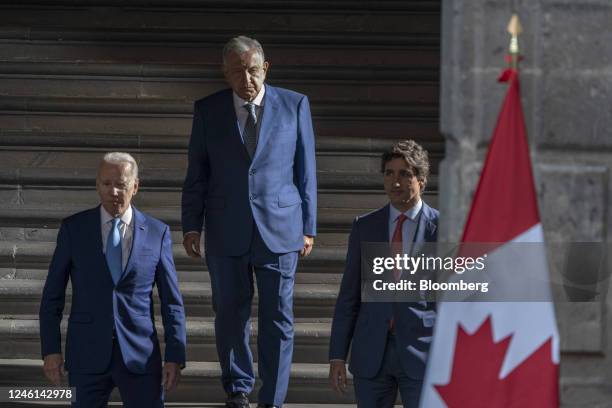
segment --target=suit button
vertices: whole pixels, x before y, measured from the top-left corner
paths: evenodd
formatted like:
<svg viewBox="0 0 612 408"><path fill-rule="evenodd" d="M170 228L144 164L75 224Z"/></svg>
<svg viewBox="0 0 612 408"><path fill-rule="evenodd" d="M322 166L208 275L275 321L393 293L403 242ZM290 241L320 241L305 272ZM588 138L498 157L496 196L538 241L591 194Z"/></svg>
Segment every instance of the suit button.
<svg viewBox="0 0 612 408"><path fill-rule="evenodd" d="M251 194L249 198L250 200L251 201L255 200L257 197L255 194Z"/></svg>
<svg viewBox="0 0 612 408"><path fill-rule="evenodd" d="M256 170L254 169L252 169L249 171L249 175L253 176L256 172Z"/></svg>

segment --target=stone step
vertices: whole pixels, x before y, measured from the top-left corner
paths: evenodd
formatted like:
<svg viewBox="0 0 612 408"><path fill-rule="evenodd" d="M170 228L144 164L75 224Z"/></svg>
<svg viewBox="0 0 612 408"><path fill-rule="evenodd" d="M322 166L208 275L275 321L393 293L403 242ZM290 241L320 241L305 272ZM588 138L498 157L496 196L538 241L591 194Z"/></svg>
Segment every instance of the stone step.
<svg viewBox="0 0 612 408"><path fill-rule="evenodd" d="M7 242L11 243L15 242L48 243L48 242L55 243L57 238L59 224L59 220L57 225L41 224L33 226L0 226L0 242ZM329 248L346 247L348 236L345 232L334 232L325 231L318 233L316 239L316 248ZM177 244L181 243L183 236L180 226L171 226L171 237L173 242Z"/></svg>
<svg viewBox="0 0 612 408"><path fill-rule="evenodd" d="M6 218L12 211L21 210L42 212L35 220L55 210L77 211L95 206L100 202L95 189L95 169L59 168L19 168L19 164L15 164L9 169L0 169L0 183L4 186L0 193L6 203L2 217ZM327 228L353 221L342 216L333 215L342 210L352 215L358 215L383 205L386 200L382 185L382 178L377 169L366 172L318 172L318 210L320 227ZM182 186L185 171L178 169L141 170L141 181L138 194L134 200L136 206L142 208L153 208L159 211L175 211L173 219L179 222ZM435 197L437 193L437 176L432 175L425 198ZM100 153L90 159L95 162L99 161ZM378 157L375 161L378 166ZM65 208L62 204L68 204Z"/></svg>
<svg viewBox="0 0 612 408"><path fill-rule="evenodd" d="M95 174L101 155L100 149L115 150L119 149L131 151L139 163L144 187L151 180L155 181L154 186L181 187L186 169L187 145L190 135L189 131L183 135L139 136L124 134L92 134L86 131L76 135L68 134L65 141L53 132L34 132L9 130L4 132L0 142L1 149L11 151L0 164L0 174L3 185L16 180L25 185L35 183L49 185L60 184L89 186ZM349 136L320 136L315 137L319 189L346 188L346 183L339 176L351 177L353 174L367 179L359 180L366 188L375 181L380 182L380 155L398 139L387 137L375 141L370 138L363 141ZM420 140L431 150L430 159L432 168L437 168L442 156L442 145L436 140ZM342 161L342 166L338 167L338 161ZM430 182L436 184L434 177ZM364 146L355 147L359 143Z"/></svg>
<svg viewBox="0 0 612 408"><path fill-rule="evenodd" d="M33 228L41 229L58 228L62 219L73 214L98 205L100 200L94 190L71 190L36 188L24 188L19 185L11 185L0 191L0 198L4 198L5 203L0 209L0 224L4 227ZM374 192L366 190L318 192L319 204L317 218L317 235L331 233L348 233L355 217L385 205L387 200L383 192ZM166 192L149 190L138 194L134 201L135 207L165 222L175 231L180 231L181 227L179 193L173 194ZM436 209L438 197L431 191L424 194L425 201ZM175 241L181 237L174 235ZM56 241L53 236L48 241Z"/></svg>
<svg viewBox="0 0 612 408"><path fill-rule="evenodd" d="M57 167L29 166L23 163L41 155L28 152L27 154L14 154L12 159L7 158L0 167L0 183L4 185L18 184L24 186L44 186L71 187L82 190L90 188L95 190L95 177L100 156L98 152L87 154L79 152L78 156L91 162L92 167L81 167L73 160L67 160L75 154L59 155L67 157L62 164L58 161ZM379 157L373 157L371 163L362 163L362 171L342 172L338 171L334 172L324 171L319 165L317 175L318 188L322 189L349 190L353 189L362 190L382 190L382 178L378 169L362 172L367 167L379 167ZM166 188L169 193L180 192L185 178L186 153L178 154L159 168L146 167L146 161L139 170L139 176L144 187L151 189ZM151 157L152 161L160 157ZM157 162L151 165L159 165Z"/></svg>
<svg viewBox="0 0 612 408"><path fill-rule="evenodd" d="M0 312L9 315L38 314L41 296L44 282L40 280L2 279L0 283ZM338 284L296 284L294 290L294 313L297 318L331 318L338 292ZM208 317L213 316L211 292L211 288L209 282L186 282L179 285L184 300L186 315L190 317ZM71 295L71 290L69 285L66 295L66 306L63 314L68 314L70 309ZM253 304L252 316L257 316L257 292L256 289ZM156 316L160 316L158 307L157 294L153 293L153 298L156 305Z"/></svg>
<svg viewBox="0 0 612 408"><path fill-rule="evenodd" d="M107 47L118 42L122 45L113 49L127 47L142 51L147 49L159 56L161 46L169 52L178 49L197 49L204 54L196 63L220 64L219 53L230 34L199 27L188 30L175 27L161 30L144 27L113 29L105 25L103 33L83 27L72 28L36 27L14 27L3 32L3 36L10 44L21 43L29 45L39 45L43 43L50 47L69 49L80 46L87 45L92 48ZM324 33L310 33L298 32L292 28L278 33L265 32L260 37L268 52L282 43L283 48L275 50L272 62L280 66L295 65L295 61L287 61L288 48L297 48L307 59L304 64L315 65L313 49L318 52L335 50L336 54L346 54L347 48L357 49L363 52L372 50L384 55L394 52L398 54L411 54L418 51L426 51L439 50L439 36L429 28L428 32L395 32L391 35L375 32L349 32L326 29ZM366 59L355 51L354 59L367 63L377 58ZM343 55L337 55L332 64L337 66L342 61L348 62ZM409 60L398 55L398 65L408 65ZM417 59L413 58L413 67L428 66ZM158 61L134 56L138 60L142 60L154 63ZM106 59L98 57L86 61L102 62ZM316 48L311 45L324 44L325 47ZM169 62L160 55L157 59ZM309 46L305 48L301 48L305 42ZM184 58L177 63L186 63ZM410 25L409 19L403 26ZM279 23L275 21L271 26L275 26ZM301 15L294 19L302 19ZM172 47L168 47L168 43L172 43Z"/></svg>
<svg viewBox="0 0 612 408"><path fill-rule="evenodd" d="M80 77L81 80L100 80L109 78L129 84L136 79L145 83L156 81L162 82L173 81L178 83L187 81L208 82L223 82L223 76L219 68L219 60L206 64L169 64L125 62L121 64L114 64L101 61L86 63L77 60L41 63L33 56L24 55L18 60L0 60L0 75L6 78L47 78L51 79ZM353 83L357 82L361 85L374 81L382 86L384 81L397 81L401 76L401 83L416 83L433 86L439 85L439 74L436 66L425 68L412 67L408 65L349 66L327 64L323 66L319 64L275 65L273 75L274 83L290 82L294 81L304 86L304 78L308 78L308 82L315 84L326 80L337 84ZM353 92L361 92L358 88Z"/></svg>
<svg viewBox="0 0 612 408"><path fill-rule="evenodd" d="M35 130L2 130L2 147L20 147L20 152L31 151L40 151L41 149L67 152L79 149L84 153L121 149L135 152L136 155L143 155L151 152L184 153L188 150L189 133L178 135L171 134L159 135L150 135L142 132L128 133L123 132L115 133L94 133L82 131L70 132L59 132ZM336 134L315 134L316 151L320 155L330 153L344 153L357 156L367 153L378 155L397 140L397 135L382 135L378 137L352 137L344 132L340 132ZM423 146L429 153L430 160L441 160L444 152L444 140L440 137L420 137L414 136L413 139ZM122 68L112 64L111 67ZM3 65L0 60L0 71Z"/></svg>
<svg viewBox="0 0 612 408"><path fill-rule="evenodd" d="M165 402L164 406L168 408L225 408L225 403L192 402L187 403L175 402ZM304 404L298 403L290 404L283 404L283 407L288 408L354 408L356 404ZM2 405L3 408L22 408L48 406L52 407L59 406L68 406L71 404L58 402L54 403L43 403L31 402L9 403L7 402ZM114 401L107 404L110 406L123 406L120 401ZM255 403L251 403L249 408L256 408L257 404ZM402 405L395 405L399 408Z"/></svg>
<svg viewBox="0 0 612 408"><path fill-rule="evenodd" d="M124 0L120 9L111 8L119 3L109 1L95 3L109 6L110 11L100 12L84 7L56 7L61 6L81 4L77 1L46 0L44 4L49 8L31 7L42 3L30 0L23 0L18 4L5 8L0 18L2 24L14 29L3 34L9 38L28 38L50 41L55 40L67 42L102 40L125 42L136 41L147 43L155 39L175 42L185 40L195 43L212 44L219 49L231 34L230 27L241 27L247 32L261 32L262 42L266 48L271 47L275 50L282 45L291 48L289 44L322 44L326 46L336 43L347 45L394 44L403 43L409 35L415 42L425 34L433 35L439 33L440 9L439 1L415 1L357 2L348 9L345 1L327 1L323 11L319 1L280 2L276 0L261 0L255 5L241 1L231 0L201 2L189 0L157 0L146 9L141 1ZM255 9L264 11L255 23L252 16ZM267 29L253 31L258 25ZM218 57L218 52L211 55Z"/></svg>
<svg viewBox="0 0 612 408"><path fill-rule="evenodd" d="M123 115L113 116L98 116L91 114L71 115L66 112L47 112L46 114L28 115L26 111L3 111L3 134L19 132L34 132L46 134L82 134L86 140L89 135L103 134L118 135L142 135L147 138L174 137L181 139L187 138L191 131L192 115L168 115L163 118L149 116L131 117ZM367 141L368 139L379 140L397 139L397 134L409 134L414 140L434 140L439 144L444 143L439 134L437 121L427 117L412 118L410 121L405 118L381 118L365 116L358 119L347 117L330 118L314 116L313 126L318 140L340 136ZM443 148L437 150L443 153Z"/></svg>
<svg viewBox="0 0 612 408"><path fill-rule="evenodd" d="M88 191L74 191L34 189L34 190L22 189L18 184L0 193L5 193L7 204L0 208L0 224L7 227L40 227L44 228L53 227L57 228L62 219L80 211L98 205L98 198L94 190ZM365 192L366 201L370 201L374 204L367 208L362 207L334 208L319 207L317 219L318 223L318 233L329 232L348 232L353 221L356 216L383 205L385 201L385 194L373 194ZM177 201L168 206L156 207L153 202L141 204L144 200L140 198L133 202L141 210L167 223L172 229L177 230L181 229L180 208ZM340 203L344 201L348 203L364 195L363 192L356 191L349 193L344 193L346 199L339 198ZM21 196L26 195L28 199L28 204L9 204L19 200ZM161 193L152 197L165 196L166 202L168 195ZM83 203L75 205L74 201L80 201ZM144 192L137 196L144 196L148 193ZM72 203L66 206L61 203ZM425 199L431 202L426 195ZM45 199L48 204L45 206Z"/></svg>
<svg viewBox="0 0 612 408"><path fill-rule="evenodd" d="M352 383L352 377L349 377L349 385L346 394L338 394L332 391L328 383L328 364L316 364L294 363L292 366L290 384L287 399L287 403L314 404L354 404L354 397ZM173 402L188 402L205 400L216 403L221 403L226 399L220 383L220 369L217 363L211 362L189 362L187 366L182 372L181 383L176 391L168 395L168 401ZM42 371L42 361L38 359L0 359L0 386L42 386L47 384Z"/></svg>
<svg viewBox="0 0 612 408"><path fill-rule="evenodd" d="M58 111L0 110L3 121L3 129L28 131L35 130L46 132L67 132L72 133L81 132L85 134L98 133L123 133L144 134L153 136L172 135L183 137L190 134L192 122L192 113L159 113L81 112ZM317 114L313 114L313 125L317 137L327 137L340 134L357 138L363 137L368 138L387 138L391 135L410 135L416 138L438 137L438 116L432 109L422 116L415 107L412 116L403 116L408 112L396 112L398 116L385 115L381 108L376 115L363 114L359 116L352 115L344 116L339 112L335 115L328 116ZM4 46L0 42L0 56ZM18 106L5 105L6 108Z"/></svg>
<svg viewBox="0 0 612 408"><path fill-rule="evenodd" d="M101 156L101 151L86 153L79 150L69 152L48 154L35 151L12 153L0 164L0 182L3 186L2 195L8 204L7 208L43 210L60 207L60 203L70 203L70 208L79 207L86 208L97 204L98 198L95 188L96 167ZM385 201L380 170L380 159L377 154L347 155L339 153L336 154L318 154L317 167L318 203L320 212L326 209L358 209L362 211L380 206ZM145 154L133 152L140 163L140 180L139 193L135 198L135 205L142 207L150 207L162 209L177 209L180 215L181 190L185 175L186 152L170 154L166 152ZM436 196L438 188L438 176L434 174L429 177L427 196ZM344 168L340 171L336 169L338 161L343 161ZM432 166L438 165L432 160Z"/></svg>
<svg viewBox="0 0 612 408"><path fill-rule="evenodd" d="M40 341L39 322L37 316L13 316L3 315L0 319L0 358L36 359L40 357ZM328 362L328 351L331 319L297 319L295 323L294 353L293 362L298 363L316 363L323 364ZM187 337L187 361L218 361L216 350L213 319L192 318L188 316L186 325ZM256 346L257 320L253 319L251 326L251 347L254 352L254 358L257 359ZM163 328L160 317L156 321L158 336L163 349ZM65 339L65 331L68 324L64 318L62 325L62 338Z"/></svg>
<svg viewBox="0 0 612 408"><path fill-rule="evenodd" d="M76 145L72 148L55 149L51 152L29 147L16 153L14 145L0 147L0 151L10 151L10 155L6 152L0 165L0 185L20 185L24 188L33 189L37 187L71 189L88 191L95 188L95 180L97 169L102 153L99 149L93 150ZM333 191L345 192L355 190L369 190L373 193L382 191L382 176L380 172L380 158L381 152L317 151L316 156L317 178L317 188L323 194L329 194ZM143 192L163 191L169 194L180 193L185 178L187 161L187 150L168 150L160 148L147 150L134 149L131 151L139 163L140 186ZM437 190L438 178L434 173L429 179L428 186ZM118 146L109 146L109 150L129 150ZM438 164L436 156L431 161L432 167L436 168ZM391 146L393 142L389 140L384 148ZM338 168L338 161L342 161L342 168ZM180 201L180 194L173 198Z"/></svg>
<svg viewBox="0 0 612 408"><path fill-rule="evenodd" d="M126 97L122 98L114 97L55 97L35 94L37 96L4 96L0 101L0 112L16 114L40 115L52 113L71 116L89 115L94 116L123 116L127 118L137 118L141 121L143 116L151 119L170 118L190 118L193 111L193 101L182 99L164 99L157 97ZM437 120L438 116L438 107L434 100L428 103L392 103L384 99L376 104L364 103L351 99L342 103L329 100L320 100L310 106L314 118L349 118L358 119L362 117L397 119L401 118Z"/></svg>
<svg viewBox="0 0 612 408"><path fill-rule="evenodd" d="M0 241L0 268L40 269L44 270L48 267L56 245L55 242L33 241ZM316 246L310 256L299 260L298 268L299 272L341 272L344 263L346 251L344 247L322 247ZM173 257L178 270L205 271L205 263L200 260L191 258L187 256L181 243L173 243Z"/></svg>
<svg viewBox="0 0 612 408"><path fill-rule="evenodd" d="M172 77L138 78L121 76L88 76L86 72L71 76L69 81L65 76L42 73L38 75L26 74L0 74L0 95L9 95L23 97L80 98L138 98L145 101L155 98L174 101L178 103L188 103L227 87L219 68L215 76L178 78ZM376 77L364 78L357 80L347 78L343 80L332 78L319 80L311 78L306 82L300 79L280 78L275 71L271 78L276 86L290 89L310 96L310 104L315 107L332 103L345 104L347 100L369 108L390 103L405 105L420 104L425 109L438 101L438 81L420 82L414 79L422 76L422 70L408 70L402 74L396 70L395 74L401 78L385 82ZM417 76L409 77L414 71Z"/></svg>
<svg viewBox="0 0 612 408"><path fill-rule="evenodd" d="M190 42L183 41L179 38L169 38L171 45L153 34L144 32L140 35L151 38L145 41L133 41L125 37L121 39L122 33L115 33L117 39L121 44L120 48L116 42L103 40L112 35L107 29L91 31L49 30L40 30L36 32L30 27L14 28L11 37L0 43L0 53L6 61L18 61L26 55L32 60L50 62L72 62L77 60L81 63L114 63L118 65L125 63L162 64L196 64L219 65L223 43L236 32L218 34L211 39L208 33L204 36L201 32L192 37ZM416 69L425 69L439 66L440 57L439 42L439 35L421 33L407 37L377 36L370 33L353 36L353 41L361 43L349 45L354 52L347 52L347 39L350 38L345 31L336 36L319 37L319 41L327 41L324 47L313 47L311 43L312 35L301 38L294 37L292 42L288 42L285 38L287 34L293 32L293 27L280 35L260 37L268 55L275 66L294 66L298 65L313 66L345 66L352 65L375 69L381 65L409 67ZM78 36L78 41L64 41L57 37L69 35ZM392 40L395 44L383 46L379 43ZM8 22L4 25L14 26L15 22ZM301 15L294 18L297 22L302 19ZM139 32L131 32L132 36L139 36ZM81 36L90 37L87 42ZM280 47L277 39L283 39Z"/></svg>
<svg viewBox="0 0 612 408"><path fill-rule="evenodd" d="M321 272L310 272L314 269L307 268L303 266L298 266L298 270L295 276L295 282L299 284L340 284L342 276L342 269L334 270L330 269L329 272L319 273ZM4 279L45 280L48 273L47 268L10 268L0 267L0 280ZM192 270L188 269L178 269L177 271L179 282L183 283L192 282L210 282L210 276L204 264L198 264L198 267ZM313 270L320 270L319 267Z"/></svg>

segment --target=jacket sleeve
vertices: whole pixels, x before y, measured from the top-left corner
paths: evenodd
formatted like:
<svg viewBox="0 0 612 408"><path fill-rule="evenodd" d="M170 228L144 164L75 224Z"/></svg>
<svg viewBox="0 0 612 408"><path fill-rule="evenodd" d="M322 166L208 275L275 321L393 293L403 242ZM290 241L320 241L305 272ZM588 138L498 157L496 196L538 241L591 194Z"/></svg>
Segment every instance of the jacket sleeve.
<svg viewBox="0 0 612 408"><path fill-rule="evenodd" d="M298 106L298 136L294 161L294 178L302 200L303 235L316 236L317 198L316 163L314 134L308 98L304 95Z"/></svg>
<svg viewBox="0 0 612 408"><path fill-rule="evenodd" d="M65 304L65 295L67 283L70 275L71 266L72 262L70 238L68 228L63 222L59 230L57 238L57 243L49 268L42 295L39 313L41 352L43 359L47 354L61 353L61 338L60 325Z"/></svg>
<svg viewBox="0 0 612 408"><path fill-rule="evenodd" d="M185 364L186 346L186 338L185 315L182 297L179 288L176 270L172 253L172 243L169 229L166 225L163 235L160 252L160 259L157 266L155 279L160 299L162 319L164 328L165 347L165 361L178 363L183 368Z"/></svg>
<svg viewBox="0 0 612 408"><path fill-rule="evenodd" d="M358 221L357 218L353 224L349 239L349 243L346 260L345 270L342 279L340 289L335 308L331 331L329 359L337 359L346 360L350 344L352 339L356 321L358 316L361 304L361 246Z"/></svg>
<svg viewBox="0 0 612 408"><path fill-rule="evenodd" d="M182 190L182 223L183 233L194 231L201 231L204 219L204 213L208 188L209 168L208 157L205 140L205 128L203 118L198 103L194 104L194 114L191 135L188 150L188 167Z"/></svg>

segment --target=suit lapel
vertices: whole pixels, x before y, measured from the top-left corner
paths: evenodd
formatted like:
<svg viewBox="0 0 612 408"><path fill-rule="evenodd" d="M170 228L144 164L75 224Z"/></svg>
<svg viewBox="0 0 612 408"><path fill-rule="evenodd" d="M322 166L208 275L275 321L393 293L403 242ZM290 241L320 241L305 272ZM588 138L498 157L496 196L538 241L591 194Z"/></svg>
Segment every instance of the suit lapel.
<svg viewBox="0 0 612 408"><path fill-rule="evenodd" d="M382 208L379 214L380 219L376 220L376 225L380 225L377 231L377 242L382 242L389 243L389 237L390 233L389 228L389 212L390 214L389 204L388 204Z"/></svg>
<svg viewBox="0 0 612 408"><path fill-rule="evenodd" d="M96 265L103 265L103 269L106 271L109 278L111 277L103 250L104 246L102 241L101 222L101 205L99 205L93 209L90 214L90 219L89 223L92 227L93 239L91 240L87 240L87 242L91 242L92 247L91 249L91 253L96 254L94 259L97 259Z"/></svg>
<svg viewBox="0 0 612 408"><path fill-rule="evenodd" d="M433 241L432 237L434 236L437 226L430 220L430 209L428 205L424 201L419 218L419 221L417 225L417 230L414 237L414 243L432 242Z"/></svg>
<svg viewBox="0 0 612 408"><path fill-rule="evenodd" d="M109 283L114 286L110 270L109 270L104 251L101 223L101 205L99 205L90 211L87 223L87 239L83 239L87 248L87 254L91 254L90 259L91 259L94 270L98 270L101 275L105 276ZM89 235L93 233L93 237Z"/></svg>
<svg viewBox="0 0 612 408"><path fill-rule="evenodd" d="M390 234L389 226L390 204L386 204L378 214L378 218L376 221L377 229L376 234L377 242L385 243L386 248L391 248L389 236ZM373 302L383 319L393 316L393 310L392 303L386 302ZM385 281L390 282L394 282L393 271L386 270L384 277Z"/></svg>
<svg viewBox="0 0 612 408"><path fill-rule="evenodd" d="M221 109L219 117L224 121L223 126L227 130L222 133L225 135L229 135L229 139L226 142L233 147L228 151L232 151L234 150L233 146L236 146L238 151L246 160L250 162L250 158L242 140L238 126L238 122L236 112L234 106L233 91L229 88L224 96L225 100L221 105Z"/></svg>
<svg viewBox="0 0 612 408"><path fill-rule="evenodd" d="M279 109L278 99L278 95L274 87L266 85L264 97L263 112L261 119L261 123L259 127L259 133L256 151L253 159L253 163L260 156L265 149L265 146L271 138L275 128L279 122L277 118Z"/></svg>
<svg viewBox="0 0 612 408"><path fill-rule="evenodd" d="M126 267L123 271L120 281L126 277L128 271L132 268L134 263L135 255L136 254L140 253L142 246L146 240L148 230L146 222L146 219L142 213L132 206L133 212L133 216L134 228L132 240L132 246Z"/></svg>

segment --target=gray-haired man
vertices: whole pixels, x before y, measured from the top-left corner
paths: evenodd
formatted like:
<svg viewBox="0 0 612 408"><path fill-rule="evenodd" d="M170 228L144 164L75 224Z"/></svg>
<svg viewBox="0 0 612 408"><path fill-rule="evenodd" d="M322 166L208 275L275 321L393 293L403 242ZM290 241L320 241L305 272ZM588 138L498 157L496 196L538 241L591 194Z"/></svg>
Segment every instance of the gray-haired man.
<svg viewBox="0 0 612 408"><path fill-rule="evenodd" d="M138 189L138 167L133 157L127 153L113 152L105 155L99 165L96 181L100 202L99 206L73 215L63 220L58 235L56 248L49 269L40 306L40 336L45 375L52 384L59 385L67 369L70 386L76 387L76 400L72 407L106 407L112 388L118 387L125 407L163 407L164 391L172 390L178 383L181 369L185 363L186 336L184 311L172 255L172 246L169 227L160 221L141 212L130 204ZM152 294L154 285L158 287L166 348L163 364L154 321ZM72 286L72 302L66 339L65 362L62 354L60 324L65 302L66 286L69 279Z"/></svg>
<svg viewBox="0 0 612 408"><path fill-rule="evenodd" d="M249 341L250 313L253 294L253 274L256 278L259 295L258 312L258 369L262 384L258 397L259 406L281 406L287 393L293 346L293 316L292 305L294 278L298 255L307 256L312 249L316 227L316 179L314 138L307 96L264 84L269 65L258 42L248 37L235 37L226 44L223 54L225 79L231 87L195 102L193 126L189 149L189 164L182 195L182 217L185 249L190 256L199 257L200 233L204 222L206 237L206 258L211 278L218 354L222 370L222 383L228 395L226 407L248 407L248 398L255 381Z"/></svg>

